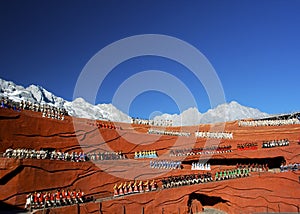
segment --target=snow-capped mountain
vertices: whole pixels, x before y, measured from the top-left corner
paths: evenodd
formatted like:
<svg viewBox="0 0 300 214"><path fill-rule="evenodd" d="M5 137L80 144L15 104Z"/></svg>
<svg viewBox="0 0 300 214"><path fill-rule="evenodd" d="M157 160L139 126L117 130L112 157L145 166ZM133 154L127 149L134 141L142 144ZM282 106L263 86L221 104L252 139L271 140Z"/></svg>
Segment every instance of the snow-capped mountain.
<svg viewBox="0 0 300 214"><path fill-rule="evenodd" d="M71 116L83 118L115 121L124 122L130 122L131 118L111 104L103 104L93 105L87 102L82 98L78 98L73 101L67 101L60 97L55 96L50 92L40 86L32 85L26 88L22 86L17 85L13 82L0 79L0 97L8 97L13 100L18 101L25 100L34 103L47 104L66 109ZM206 113L201 113L195 108L190 108L179 114L169 115L171 114L165 114L155 117L154 120L173 120L173 126L186 125L193 125L203 123L214 123L249 118L259 118L266 117L269 115L256 109L243 106L233 100L233 102L222 104L213 109L208 110Z"/></svg>
<svg viewBox="0 0 300 214"><path fill-rule="evenodd" d="M13 82L0 79L0 97L7 97L15 101L20 102L21 100L25 100L34 103L46 104L61 108L65 108L71 116L83 118L94 119L109 120L111 121L128 122L132 121L130 117L119 110L111 104L105 104L93 105L87 102L82 98L78 98L71 102L67 101L60 97L55 96L50 92L40 86L32 85L26 88L22 86L17 85Z"/></svg>
<svg viewBox="0 0 300 214"><path fill-rule="evenodd" d="M65 109L68 111L69 115L82 118L95 119L107 120L119 122L130 122L131 118L127 115L121 111L119 110L111 104L103 104L93 105L87 102L82 98L78 98L71 102L67 102L67 100L64 105Z"/></svg>
<svg viewBox="0 0 300 214"><path fill-rule="evenodd" d="M63 107L65 102L66 101L62 98L58 97L54 95L50 92L40 86L30 85L29 87L25 88L22 86L17 85L14 83L10 81L6 81L2 79L0 79L0 96L7 97L8 97L13 100L18 101L24 100L29 101L33 103L49 104L58 107Z"/></svg>
<svg viewBox="0 0 300 214"><path fill-rule="evenodd" d="M195 108L190 108L182 112L180 115L176 114L171 115L169 114L164 114L156 117L153 119L158 121L167 119L173 121L173 126L204 124L220 122L230 121L248 118L264 118L270 116L266 113L264 113L255 108L247 107L241 105L235 101L228 103L222 104L213 109L208 110L208 111L202 114Z"/></svg>
<svg viewBox="0 0 300 214"><path fill-rule="evenodd" d="M232 102L219 105L215 109L211 109L209 110L204 114L203 115L201 119L201 123L210 123L210 121L220 121L218 122L230 121L247 118L261 118L268 117L269 115L260 111L257 109L249 107L246 107L241 105L235 101L232 101Z"/></svg>

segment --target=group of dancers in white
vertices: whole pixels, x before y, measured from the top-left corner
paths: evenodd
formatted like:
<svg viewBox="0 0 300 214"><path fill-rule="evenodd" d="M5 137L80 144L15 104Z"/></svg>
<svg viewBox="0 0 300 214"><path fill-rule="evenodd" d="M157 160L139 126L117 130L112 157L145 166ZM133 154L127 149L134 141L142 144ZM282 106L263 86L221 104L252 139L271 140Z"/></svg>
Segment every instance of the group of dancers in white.
<svg viewBox="0 0 300 214"><path fill-rule="evenodd" d="M150 168L165 169L181 169L181 161L164 160L151 160L150 163Z"/></svg>
<svg viewBox="0 0 300 214"><path fill-rule="evenodd" d="M131 118L131 123L134 124L146 125L157 126L171 126L173 125L173 121L171 120L155 120L143 119L135 118Z"/></svg>
<svg viewBox="0 0 300 214"><path fill-rule="evenodd" d="M169 131L165 130L153 129L149 129L148 132L148 134L155 134L162 135L177 136L183 136L188 137L192 134L188 132L173 131L167 130Z"/></svg>
<svg viewBox="0 0 300 214"><path fill-rule="evenodd" d="M233 139L233 133L221 132L207 132L197 131L199 132L195 132L195 137L198 138L206 138L223 139Z"/></svg>
<svg viewBox="0 0 300 214"><path fill-rule="evenodd" d="M88 161L87 156L85 153L81 152L70 152L72 153L52 150L54 151L43 150L27 149L21 148L15 149L9 148L3 153L3 157L9 158L28 159L41 159L60 160L78 162Z"/></svg>
<svg viewBox="0 0 300 214"><path fill-rule="evenodd" d="M300 124L300 123L299 119L295 118L290 118L292 119L287 119L269 120L255 120L243 121L239 121L238 124L240 126L251 126L255 127L262 126L278 126L289 125Z"/></svg>
<svg viewBox="0 0 300 214"><path fill-rule="evenodd" d="M192 165L191 170L211 170L211 166L210 163L204 163L206 164L198 162L193 162Z"/></svg>

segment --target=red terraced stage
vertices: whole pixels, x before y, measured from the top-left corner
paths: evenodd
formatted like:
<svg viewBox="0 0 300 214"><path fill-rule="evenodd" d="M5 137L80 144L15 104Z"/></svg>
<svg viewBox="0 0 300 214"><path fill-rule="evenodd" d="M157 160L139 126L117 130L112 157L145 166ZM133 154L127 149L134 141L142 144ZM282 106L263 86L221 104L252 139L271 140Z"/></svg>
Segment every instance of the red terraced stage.
<svg viewBox="0 0 300 214"><path fill-rule="evenodd" d="M279 168L282 160L288 163L300 163L300 147L299 143L300 125L248 127L238 127L238 121L222 124L182 127L167 127L166 130L170 130L188 132L216 130L221 129L225 132L233 133L233 139L220 139L220 146L226 146L231 145L231 152L196 155L180 157L170 157L168 152L172 149L185 148L201 148L219 143L219 141L200 138L170 136L147 134L149 127L145 125L105 122L97 121L94 126L91 120L74 118L68 116L62 121L45 118L39 113L25 110L20 112L7 109L0 109L0 152L4 153L7 148L54 149L58 151L68 152L121 151L128 157L124 160L92 162L71 162L55 160L49 160L1 158L0 167L0 209L19 208L24 209L26 194L37 191L54 191L58 189L82 189L88 198L92 196L96 201L77 205L54 208L48 208L48 213L194 213L199 212L206 208L213 208L229 213L280 212L299 212L300 206L300 170L294 171L280 172ZM250 176L220 181L216 181L166 189L162 189L161 179L166 177L198 173L191 169L191 163L199 161L211 160L211 172L213 176L219 170L235 167L238 161L241 164L268 162L270 168L268 172L250 172ZM155 179L158 185L158 190L142 193L113 197L113 185L135 180L142 181ZM149 168L149 158L134 160L135 151L156 151L159 158L174 160L180 158L182 162L182 169L170 170ZM262 148L263 141L289 139L289 146L269 148ZM240 149L238 145L246 145L253 142L255 147ZM36 212L43 213L44 209Z"/></svg>

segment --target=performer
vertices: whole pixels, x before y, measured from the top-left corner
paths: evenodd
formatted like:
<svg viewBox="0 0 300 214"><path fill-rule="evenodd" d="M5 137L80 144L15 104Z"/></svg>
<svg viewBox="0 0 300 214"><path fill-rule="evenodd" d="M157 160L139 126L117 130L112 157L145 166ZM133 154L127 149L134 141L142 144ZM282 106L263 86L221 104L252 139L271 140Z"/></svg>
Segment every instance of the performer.
<svg viewBox="0 0 300 214"><path fill-rule="evenodd" d="M118 188L116 183L113 188L114 190L114 197L115 197L119 196L118 192Z"/></svg>
<svg viewBox="0 0 300 214"><path fill-rule="evenodd" d="M123 190L125 195L129 194L128 193L127 184L126 181L123 186Z"/></svg>
<svg viewBox="0 0 300 214"><path fill-rule="evenodd" d="M61 204L61 200L62 196L59 189L56 191L55 200L56 200L56 204L62 205Z"/></svg>
<svg viewBox="0 0 300 214"><path fill-rule="evenodd" d="M31 193L27 195L26 198L25 208L26 210L29 206L30 208L32 203L33 197Z"/></svg>
<svg viewBox="0 0 300 214"><path fill-rule="evenodd" d="M73 204L72 200L71 199L71 191L69 190L67 190L66 194L67 202L68 200L69 204Z"/></svg>
<svg viewBox="0 0 300 214"><path fill-rule="evenodd" d="M56 206L55 199L55 193L50 193L50 201L52 205Z"/></svg>
<svg viewBox="0 0 300 214"><path fill-rule="evenodd" d="M145 192L149 192L150 190L149 181L147 180L144 184L145 188Z"/></svg>
<svg viewBox="0 0 300 214"><path fill-rule="evenodd" d="M76 192L76 196L79 202L83 203L84 201L83 200L84 192L81 191L81 190L78 190L77 194Z"/></svg>
<svg viewBox="0 0 300 214"><path fill-rule="evenodd" d="M127 187L128 189L128 194L132 194L133 193L132 182L130 181Z"/></svg>
<svg viewBox="0 0 300 214"><path fill-rule="evenodd" d="M78 201L76 197L76 192L74 188L73 191L70 191L71 194L71 198L74 203L78 203Z"/></svg>
<svg viewBox="0 0 300 214"><path fill-rule="evenodd" d="M64 204L67 204L66 198L67 194L68 193L64 190L62 190L61 193L61 198Z"/></svg>
<svg viewBox="0 0 300 214"><path fill-rule="evenodd" d="M141 180L138 186L139 186L139 191L140 193L144 192L143 187L143 182Z"/></svg>
<svg viewBox="0 0 300 214"><path fill-rule="evenodd" d="M139 192L137 184L137 181L135 181L133 185L134 189L134 193L138 193Z"/></svg>
<svg viewBox="0 0 300 214"><path fill-rule="evenodd" d="M150 184L151 186L151 191L155 191L157 189L157 185L154 179Z"/></svg>
<svg viewBox="0 0 300 214"><path fill-rule="evenodd" d="M120 196L124 195L123 190L122 186L123 188L123 184L121 183L118 187L119 196Z"/></svg>
<svg viewBox="0 0 300 214"><path fill-rule="evenodd" d="M44 193L44 198L46 206L49 207L51 206L50 199L50 194L48 191L45 195Z"/></svg>
<svg viewBox="0 0 300 214"><path fill-rule="evenodd" d="M44 194L40 192L37 194L38 198L39 206L42 207L43 207L44 203Z"/></svg>
<svg viewBox="0 0 300 214"><path fill-rule="evenodd" d="M215 175L215 181L219 180L218 179L218 172L216 172Z"/></svg>

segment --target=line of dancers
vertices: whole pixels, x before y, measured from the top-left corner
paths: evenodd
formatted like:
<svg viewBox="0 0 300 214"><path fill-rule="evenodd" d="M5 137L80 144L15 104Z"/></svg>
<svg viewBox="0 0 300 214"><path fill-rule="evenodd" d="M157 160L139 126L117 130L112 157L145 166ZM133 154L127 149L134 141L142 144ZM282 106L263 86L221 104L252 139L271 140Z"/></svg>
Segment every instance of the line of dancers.
<svg viewBox="0 0 300 214"><path fill-rule="evenodd" d="M58 189L54 192L39 192L29 193L26 197L25 209L35 209L51 207L70 205L78 203L82 203L86 202L84 192L80 190L76 191L75 189L73 190L63 190Z"/></svg>
<svg viewBox="0 0 300 214"><path fill-rule="evenodd" d="M140 181L130 181L129 183L125 182L126 183L115 184L113 188L114 192L114 197L122 196L137 193L141 193L146 192L153 191L157 190L157 184L155 180L152 180L151 183L148 179L146 182Z"/></svg>

